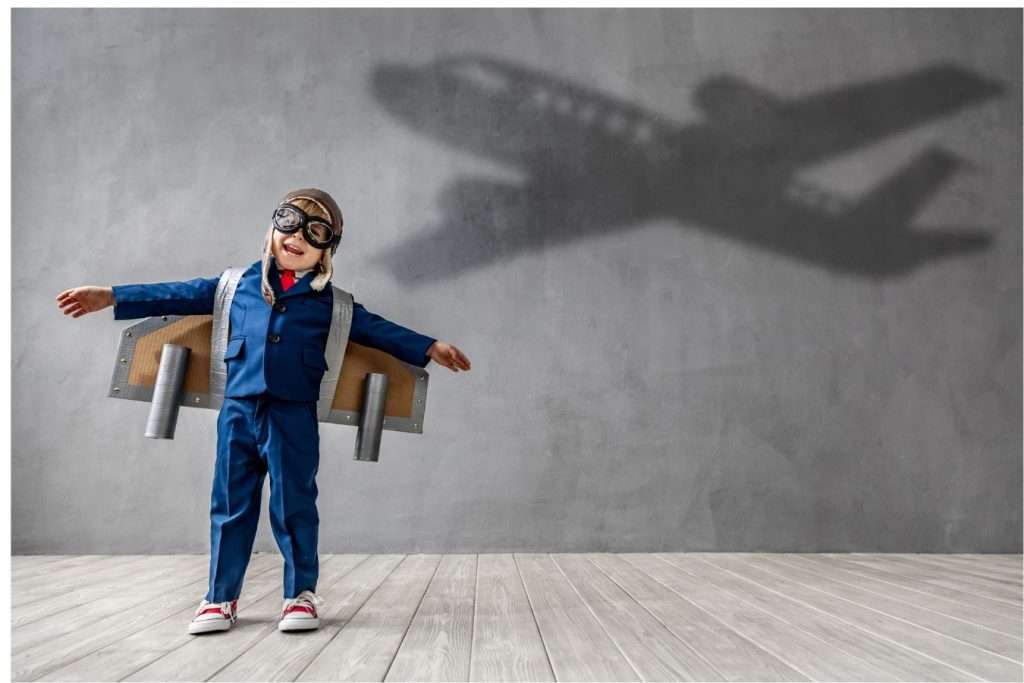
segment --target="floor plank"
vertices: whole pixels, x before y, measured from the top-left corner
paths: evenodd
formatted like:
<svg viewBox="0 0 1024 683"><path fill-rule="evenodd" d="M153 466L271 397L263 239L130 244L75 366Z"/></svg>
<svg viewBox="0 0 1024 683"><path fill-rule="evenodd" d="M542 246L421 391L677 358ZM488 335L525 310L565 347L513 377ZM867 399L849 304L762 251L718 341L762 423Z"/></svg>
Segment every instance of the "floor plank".
<svg viewBox="0 0 1024 683"><path fill-rule="evenodd" d="M18 607L51 597L55 594L73 590L84 586L107 583L138 573L147 574L155 568L160 566L160 557L168 557L167 561L177 561L182 556L155 556L133 555L131 556L112 556L100 557L92 561L64 567L54 571L17 578L21 589L17 595L12 597L12 607Z"/></svg>
<svg viewBox="0 0 1024 683"><path fill-rule="evenodd" d="M714 558L706 560L715 565L771 585L785 592L787 596L828 612L837 618L891 640L959 670L963 677L993 681L1020 680L1023 673L1019 664L987 652L962 641L917 626L907 621L811 587L789 577L790 572L780 572L755 554L746 555L742 558L714 554ZM701 559L707 558L707 554L697 553Z"/></svg>
<svg viewBox="0 0 1024 683"><path fill-rule="evenodd" d="M132 607L99 617L89 614L66 621L57 621L53 624L54 636L14 654L12 658L13 677L18 680L33 680L63 666L69 661L77 659L163 620L191 605L194 610L208 587L208 574L204 570L199 578L182 576L177 588L161 587L158 595L135 603ZM269 555L260 553L254 556L250 564L254 571L263 571L277 565L278 556L272 561ZM183 556L194 560L203 556ZM26 628L31 628L43 622L35 622Z"/></svg>
<svg viewBox="0 0 1024 683"><path fill-rule="evenodd" d="M740 594L730 591L655 555L625 554L620 557L647 574L672 591L692 602L697 606L808 679L836 681L896 681L898 677L872 662L833 645L830 641L787 622L778 615L759 607L753 602L743 599Z"/></svg>
<svg viewBox="0 0 1024 683"><path fill-rule="evenodd" d="M196 636L188 633L187 628L197 608L200 597L161 620L116 640L60 667L39 678L48 681L118 681L146 667L173 651L200 637L219 638L226 634ZM281 595L283 575L279 565L268 553L265 560L252 561L247 569L239 604L239 614L247 613L249 604L270 595Z"/></svg>
<svg viewBox="0 0 1024 683"><path fill-rule="evenodd" d="M13 555L11 565L13 579L21 579L32 575L39 571L44 571L48 574L62 568L78 566L113 556L109 555Z"/></svg>
<svg viewBox="0 0 1024 683"><path fill-rule="evenodd" d="M281 605L283 559L278 553L254 553L244 582L238 623L226 633L189 636L186 627L208 584L208 555L118 556L16 556L12 558L12 680L202 680L231 681L356 680L547 681L726 680L943 681L1024 679L1024 617L1020 597L1021 555L933 555L877 553L525 553L441 555L321 555L321 628L306 633L282 633L276 627Z"/></svg>
<svg viewBox="0 0 1024 683"><path fill-rule="evenodd" d="M627 561L621 555L597 554L591 556L593 562L693 650L698 658L709 664L713 671L708 676L708 680L768 680L789 681L810 680L807 676L728 626L661 581L665 576L655 576Z"/></svg>
<svg viewBox="0 0 1024 683"><path fill-rule="evenodd" d="M554 681L554 676L516 564L511 554L487 554L478 556L478 564L473 637L471 651L470 681Z"/></svg>
<svg viewBox="0 0 1024 683"><path fill-rule="evenodd" d="M885 671L885 678L893 677L903 680L942 681L963 680L962 673L921 654L861 629L855 628L825 612L790 597L768 585L764 585L686 554L660 554L659 558L681 569L698 579L725 589L744 601L827 643L827 650L835 649L858 657ZM874 680L868 676L863 680Z"/></svg>
<svg viewBox="0 0 1024 683"><path fill-rule="evenodd" d="M584 554L553 554L552 558L589 608L643 680L723 680L721 674L702 656L644 607L641 600L631 595L626 588L612 579Z"/></svg>
<svg viewBox="0 0 1024 683"><path fill-rule="evenodd" d="M14 634L12 652L17 653L47 642L55 636L71 633L81 630L92 630L95 623L109 617L116 619L127 610L138 611L141 603L194 582L206 574L206 566L200 556L184 555L160 561L160 569L151 568L149 573L140 574L146 577L145 581L138 581L138 573L131 578L132 591L125 588L129 576L119 574L113 579L107 597L101 600L51 612L46 616L18 626Z"/></svg>
<svg viewBox="0 0 1024 683"><path fill-rule="evenodd" d="M444 555L388 671L385 681L469 681L477 561L475 555Z"/></svg>
<svg viewBox="0 0 1024 683"><path fill-rule="evenodd" d="M870 557L861 557L852 561L868 566L874 567L901 577L905 582L922 582L944 589L953 590L989 600L1003 602L1018 609L1022 607L1022 590L1018 587L1011 587L993 581L957 576L943 570L926 567L908 560L894 557L890 558L880 554Z"/></svg>
<svg viewBox="0 0 1024 683"><path fill-rule="evenodd" d="M950 573L956 576L964 576L970 578L980 578L1000 584L1015 587L1019 590L1022 584L1021 570L1007 569L952 557L921 554L913 555L900 555L898 559L914 564L922 565L928 568Z"/></svg>
<svg viewBox="0 0 1024 683"><path fill-rule="evenodd" d="M848 560L845 555L822 554L821 558L832 566L842 567L858 574L924 594L930 598L960 604L1015 620L1020 620L1021 610L1015 606L1004 601L986 598L948 587L937 586L924 581L908 579L897 571L882 568L865 563Z"/></svg>
<svg viewBox="0 0 1024 683"><path fill-rule="evenodd" d="M193 556L195 560L187 560L185 565L180 564L184 556L152 556L144 563L130 563L126 566L111 567L109 572L96 572L80 576L80 582L63 591L55 584L45 596L12 607L12 624L19 629L28 624L55 614L75 614L74 609L97 601L126 595L126 585L135 585L138 576L145 576L148 582L172 575L180 571L183 566L190 570L202 566L203 561L200 556Z"/></svg>
<svg viewBox="0 0 1024 683"><path fill-rule="evenodd" d="M920 553L886 553L887 556L923 559L932 559L944 563L959 563L965 566L974 566L978 568L994 569L1020 574L1022 569L1022 555L968 554L942 554Z"/></svg>
<svg viewBox="0 0 1024 683"><path fill-rule="evenodd" d="M899 601L971 623L1021 640L1024 635L1024 626L1019 614L1015 616L994 613L987 609L918 591L914 587L881 580L860 573L836 562L824 558L805 555L780 555L772 559L818 573L821 577L830 576L839 582L870 590L887 599Z"/></svg>
<svg viewBox="0 0 1024 683"><path fill-rule="evenodd" d="M344 680L383 681L415 612L441 560L441 555L408 555L351 619L310 663L296 680Z"/></svg>
<svg viewBox="0 0 1024 683"><path fill-rule="evenodd" d="M841 580L832 573L825 574L799 566L793 562L764 555L758 560L764 564L757 565L772 571L776 571L804 585L908 622L917 626L970 644L975 647L1006 658L1017 663L1022 663L1021 650L1024 645L1021 639L922 607L907 603L889 596L880 594Z"/></svg>
<svg viewBox="0 0 1024 683"><path fill-rule="evenodd" d="M517 554L513 556L518 566L548 654L549 660L557 680L594 681L637 681L641 679L631 665L547 554Z"/></svg>
<svg viewBox="0 0 1024 683"><path fill-rule="evenodd" d="M20 565L27 566L44 563L51 562L58 560L71 558L77 556L71 555L49 554L38 554L34 555L29 554L11 555L12 568ZM77 557L88 557L83 555Z"/></svg>

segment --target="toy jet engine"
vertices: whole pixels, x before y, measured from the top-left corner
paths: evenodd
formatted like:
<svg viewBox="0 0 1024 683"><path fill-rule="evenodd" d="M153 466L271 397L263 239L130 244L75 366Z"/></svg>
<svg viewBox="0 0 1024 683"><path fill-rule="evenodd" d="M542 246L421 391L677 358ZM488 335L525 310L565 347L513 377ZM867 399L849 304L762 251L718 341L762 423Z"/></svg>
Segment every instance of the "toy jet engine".
<svg viewBox="0 0 1024 683"><path fill-rule="evenodd" d="M145 435L149 438L173 439L179 408L183 406L217 409L222 405L226 372L224 353L228 332L227 313L238 273L235 278L225 278L219 287L213 315L171 315L147 318L124 329L121 335L109 397L151 402ZM320 422L357 426L354 459L378 462L382 430L422 433L429 374L424 369L404 362L385 352L347 341L350 319L344 316L344 301L352 302L349 294L335 288L335 313L328 338L326 353L328 368L322 380L317 408Z"/></svg>

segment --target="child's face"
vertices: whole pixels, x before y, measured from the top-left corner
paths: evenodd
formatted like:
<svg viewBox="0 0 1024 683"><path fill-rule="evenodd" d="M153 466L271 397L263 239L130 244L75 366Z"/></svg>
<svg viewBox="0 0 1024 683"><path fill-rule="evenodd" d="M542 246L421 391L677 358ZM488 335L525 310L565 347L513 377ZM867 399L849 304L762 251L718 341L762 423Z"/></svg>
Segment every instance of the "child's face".
<svg viewBox="0 0 1024 683"><path fill-rule="evenodd" d="M314 268L321 258L324 250L313 247L306 242L301 229L289 234L273 229L272 252L278 265L282 268L292 270L305 270Z"/></svg>

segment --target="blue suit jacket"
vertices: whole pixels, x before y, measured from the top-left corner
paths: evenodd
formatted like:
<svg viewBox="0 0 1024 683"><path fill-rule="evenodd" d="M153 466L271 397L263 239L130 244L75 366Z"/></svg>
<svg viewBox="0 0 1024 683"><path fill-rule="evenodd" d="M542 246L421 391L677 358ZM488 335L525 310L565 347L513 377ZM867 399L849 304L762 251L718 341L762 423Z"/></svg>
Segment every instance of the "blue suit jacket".
<svg viewBox="0 0 1024 683"><path fill-rule="evenodd" d="M298 401L317 401L322 376L327 368L325 349L332 314L333 290L330 284L318 293L309 287L316 270L309 272L286 291L282 290L276 265L272 262L269 277L277 301L272 309L261 296L261 262L257 261L248 268L239 281L230 310L230 332L225 354L227 373L225 397L254 396L266 391L280 398ZM165 315L200 315L213 313L215 293L219 280L218 276L176 282L118 285L112 287L115 300L113 312L115 320ZM425 353L435 339L396 324L368 311L360 304L354 302L349 340L382 350L410 364L424 368L430 361Z"/></svg>

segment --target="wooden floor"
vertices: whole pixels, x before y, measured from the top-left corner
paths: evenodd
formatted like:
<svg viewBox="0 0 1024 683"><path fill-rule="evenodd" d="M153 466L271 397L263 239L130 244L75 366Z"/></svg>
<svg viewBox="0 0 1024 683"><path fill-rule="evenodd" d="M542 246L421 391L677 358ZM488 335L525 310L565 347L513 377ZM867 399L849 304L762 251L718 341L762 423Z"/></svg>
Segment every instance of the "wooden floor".
<svg viewBox="0 0 1024 683"><path fill-rule="evenodd" d="M1022 681L1022 559L1020 555L769 554L755 553L390 555L322 555L318 591L325 601L319 631L286 634L275 630L282 599L282 561L278 554L256 553L251 560L239 604L239 620L229 632L191 637L186 627L206 588L207 556L14 556L12 679L69 681L420 680L636 681L641 680Z"/></svg>

